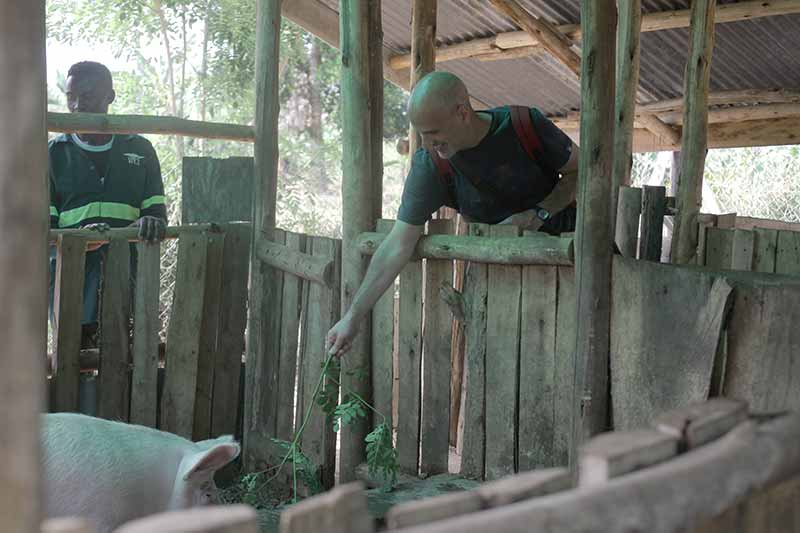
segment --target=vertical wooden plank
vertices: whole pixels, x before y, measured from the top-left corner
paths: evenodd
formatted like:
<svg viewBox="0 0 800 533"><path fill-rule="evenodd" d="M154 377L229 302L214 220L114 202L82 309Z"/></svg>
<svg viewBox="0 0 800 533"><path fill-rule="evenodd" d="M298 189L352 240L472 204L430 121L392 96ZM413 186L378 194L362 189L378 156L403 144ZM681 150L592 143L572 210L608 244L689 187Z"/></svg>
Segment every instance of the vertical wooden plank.
<svg viewBox="0 0 800 533"><path fill-rule="evenodd" d="M681 149L681 172L676 200L677 204L677 214L674 218L674 228L671 257L674 264L686 264L692 262L696 255L698 226L697 221L702 198L702 185L707 146L708 114L708 95L714 37L714 20L716 0L696 0L691 3L690 14L690 29L689 48L684 79L684 113Z"/></svg>
<svg viewBox="0 0 800 533"><path fill-rule="evenodd" d="M157 379L159 359L158 351L160 322L159 317L160 287L160 254L161 248L159 243L138 242L137 247L137 273L134 305L133 366L131 384L131 396L130 419L131 423L156 428L157 410Z"/></svg>
<svg viewBox="0 0 800 533"><path fill-rule="evenodd" d="M464 284L465 311L467 315L465 347L465 366L464 387L462 391L462 410L463 414L461 476L482 480L484 476L485 444L485 396L487 315L488 281L488 265L480 263L472 262L467 265ZM469 224L469 232L470 236L488 236L489 225L481 224Z"/></svg>
<svg viewBox="0 0 800 533"><path fill-rule="evenodd" d="M795 232L783 230L778 232L775 272L781 274L800 275L800 232Z"/></svg>
<svg viewBox="0 0 800 533"><path fill-rule="evenodd" d="M129 418L130 392L129 382L131 357L129 344L130 334L130 246L127 239L111 239L104 261L100 338L100 365L97 413L99 417L127 422Z"/></svg>
<svg viewBox="0 0 800 533"><path fill-rule="evenodd" d="M220 301L219 331L215 361L211 432L212 436L235 433L238 416L240 391L240 377L242 370L242 357L245 347L244 337L247 313L247 296L248 262L250 243L250 229L248 225L239 224L226 226L222 270L222 291Z"/></svg>
<svg viewBox="0 0 800 533"><path fill-rule="evenodd" d="M579 177L578 184L578 214L575 243L576 313L576 353L580 355L575 375L573 430L576 438L572 444L578 446L582 438L606 429L608 417L608 351L612 245L614 236L612 232L611 187L613 160L613 146L608 140L608 132L613 131L614 107L615 39L608 37L615 34L616 13L614 0L581 2L581 17L583 33L581 71L581 107Z"/></svg>
<svg viewBox="0 0 800 533"><path fill-rule="evenodd" d="M262 435L273 438L276 434L279 404L280 350L281 346L282 318L283 307L282 302L284 280L287 276L284 272L278 269L270 269L269 280L274 294L269 300L265 300L265 305L262 309L265 339L263 349L264 381L262 385L265 389L260 393L264 402L261 413L262 421ZM286 234L284 230L274 229L271 240L279 244L285 244Z"/></svg>
<svg viewBox="0 0 800 533"><path fill-rule="evenodd" d="M420 472L425 475L448 472L450 412L450 391L452 335L452 316L450 310L440 296L440 288L444 285L452 288L453 274L453 262L449 260L439 261L428 259L425 266L425 287L423 341L423 379L420 439ZM428 234L447 234L452 232L452 219L431 220L428 224Z"/></svg>
<svg viewBox="0 0 800 533"><path fill-rule="evenodd" d="M485 476L487 480L495 479L515 473L515 454L519 369L519 362L521 267L500 265L488 265L488 298L486 351L491 363L486 365L486 455ZM515 226L492 226L489 230L489 237L512 237L518 235L519 229Z"/></svg>
<svg viewBox="0 0 800 533"><path fill-rule="evenodd" d="M4 2L0 19L0 82L0 115L9 126L0 133L0 210L4 228L0 241L0 294L3 304L0 314L0 335L3 345L0 355L0 427L0 454L5 460L0 472L0 532L39 533L42 508L39 443L39 414L44 407L45 359L47 333L47 214L48 208L46 133L45 0L25 2Z"/></svg>
<svg viewBox="0 0 800 533"><path fill-rule="evenodd" d="M377 163L370 160L378 152L373 143L382 143L382 138L372 138L373 120L370 88L376 86L373 76L383 76L370 59L370 34L380 28L370 29L370 22L377 23L378 17L371 17L371 3L354 0L342 0L339 5L341 72L343 149L342 172L342 201L345 208L342 219L342 266L341 289L342 313L349 309L366 273L368 258L362 255L355 244L359 234L374 228L374 171ZM360 334L354 338L348 355L342 362L342 384L365 398L371 397L370 380L358 379L361 370L369 375L371 327L368 314L360 318ZM341 431L340 464L340 482L355 480L355 468L366 459L365 438L370 421L359 419L348 425ZM327 332L323 332L318 338L324 339Z"/></svg>
<svg viewBox="0 0 800 533"><path fill-rule="evenodd" d="M422 314L422 264L420 260L410 261L401 272L400 279L398 359L399 380L397 433L398 466L407 473L416 474L418 470L420 425Z"/></svg>
<svg viewBox="0 0 800 533"><path fill-rule="evenodd" d="M372 310L372 339L371 344L372 362L371 366L373 394L373 407L385 417L390 429L393 425L392 415L393 361L395 326L394 298L396 285L392 283L385 293L379 298ZM378 220L376 232L388 234L392 229L394 222L390 220ZM372 420L376 425L381 420Z"/></svg>
<svg viewBox="0 0 800 533"><path fill-rule="evenodd" d="M53 380L53 397L51 403L55 411L78 411L79 375L80 371L79 358L81 339L81 322L83 299L83 290L85 270L85 241L81 238L63 235L59 236L54 301L54 307L56 327L54 332L56 360L56 370Z"/></svg>
<svg viewBox="0 0 800 533"><path fill-rule="evenodd" d="M184 233L180 238L177 265L174 297L168 329L164 388L161 401L161 429L188 438L192 438L192 428L194 417L194 411L204 296L204 291L197 288L205 286L207 263L207 237L205 233L195 233Z"/></svg>
<svg viewBox="0 0 800 533"><path fill-rule="evenodd" d="M327 355L324 344L321 340L336 321L339 311L335 290L326 288L316 283L309 285L306 319L307 333L302 372L303 376L303 417L310 405L314 405L314 392L319 382ZM330 488L334 481L335 447L336 442L332 427L332 420L317 406L310 408L310 414L302 435L301 447L306 456L320 467L320 480L325 488ZM337 244L334 240L322 237L312 237L310 241L312 254L316 256L334 257L338 255ZM336 390L335 383L323 380L320 390Z"/></svg>
<svg viewBox="0 0 800 533"><path fill-rule="evenodd" d="M193 440L197 441L211 438L212 397L213 393L215 360L217 352L217 347L220 318L220 307L222 288L222 277L225 234L217 232L207 233L207 260L199 350L195 406L193 430Z"/></svg>
<svg viewBox="0 0 800 533"><path fill-rule="evenodd" d="M270 238L275 227L277 188L279 94L279 61L281 14L281 0L258 0L256 22L256 55L255 59L256 85L253 199L251 244L263 237ZM275 343L275 320L263 324L265 302L271 302L277 295L277 288L270 276L272 270L264 266L255 254L256 246L250 246L250 277L248 298L247 357L245 384L243 427L243 458L246 471L254 471L271 459L271 448L269 438L275 430L266 427L265 412L274 406L265 405L264 382L269 379L269 368L263 359L265 345L269 342Z"/></svg>
<svg viewBox="0 0 800 533"><path fill-rule="evenodd" d="M574 398L577 393L574 381L578 356L575 345L576 323L576 302L575 269L568 267L558 267L558 286L556 320L556 354L554 412L555 423L553 438L553 456L556 465L568 465L570 451L573 447L573 436L572 432L574 411Z"/></svg>
<svg viewBox="0 0 800 533"><path fill-rule="evenodd" d="M755 240L754 249L753 270L757 272L775 272L775 263L776 259L778 231L773 229L754 228Z"/></svg>
<svg viewBox="0 0 800 533"><path fill-rule="evenodd" d="M732 257L733 239L735 230L731 229L725 229L713 227L709 227L706 231L706 253L705 266L716 270L732 268Z"/></svg>
<svg viewBox="0 0 800 533"><path fill-rule="evenodd" d="M182 160L181 207L181 224L192 224L210 222L219 224L229 222L248 221L252 219L253 180L254 162L252 157L228 157L224 158L184 156Z"/></svg>
<svg viewBox="0 0 800 533"><path fill-rule="evenodd" d="M556 370L556 321L558 288L556 267L542 266L528 266L522 268L522 285L519 388L519 434L518 459L519 471L523 471L559 465L553 448L555 427L558 422L555 418Z"/></svg>
<svg viewBox="0 0 800 533"><path fill-rule="evenodd" d="M662 186L644 186L642 197L642 219L641 239L639 245L639 258L643 260L656 261L660 261L661 257L662 247L663 222L666 205L666 189Z"/></svg>
<svg viewBox="0 0 800 533"><path fill-rule="evenodd" d="M277 384L276 413L276 438L284 440L291 440L294 428L293 422L300 316L300 301L302 293L302 279L294 275L284 273L282 298L280 350L279 357L279 376ZM300 234L287 232L285 236L285 243L289 248L299 251L305 251L306 245L305 236Z"/></svg>
<svg viewBox="0 0 800 533"><path fill-rule="evenodd" d="M628 187L622 186L619 191L619 197L617 211L616 235L615 240L621 254L626 257L631 257L635 258L637 256L639 233L639 220L642 207L642 191L640 188Z"/></svg>
<svg viewBox="0 0 800 533"><path fill-rule="evenodd" d="M383 171L384 167L383 146L384 120L384 77L383 72L384 58L382 14L382 0L374 0L369 3L369 33L368 38L370 69L369 84L370 112L370 157L372 180L372 197L371 206L373 211L372 218L376 221L382 217L383 191Z"/></svg>
<svg viewBox="0 0 800 533"><path fill-rule="evenodd" d="M755 235L752 231L739 229L735 229L732 244L731 268L734 270L740 270L751 271L753 268Z"/></svg>

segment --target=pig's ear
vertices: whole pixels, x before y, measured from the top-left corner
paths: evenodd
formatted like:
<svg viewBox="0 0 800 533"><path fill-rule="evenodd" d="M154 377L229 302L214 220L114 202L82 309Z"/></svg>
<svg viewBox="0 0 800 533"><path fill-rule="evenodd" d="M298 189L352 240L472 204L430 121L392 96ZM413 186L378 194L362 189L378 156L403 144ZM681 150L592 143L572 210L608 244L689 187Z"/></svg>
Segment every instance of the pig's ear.
<svg viewBox="0 0 800 533"><path fill-rule="evenodd" d="M215 444L203 451L192 456L188 465L184 480L188 481L201 476L205 478L210 473L212 474L232 461L239 455L240 447L236 442L229 441Z"/></svg>

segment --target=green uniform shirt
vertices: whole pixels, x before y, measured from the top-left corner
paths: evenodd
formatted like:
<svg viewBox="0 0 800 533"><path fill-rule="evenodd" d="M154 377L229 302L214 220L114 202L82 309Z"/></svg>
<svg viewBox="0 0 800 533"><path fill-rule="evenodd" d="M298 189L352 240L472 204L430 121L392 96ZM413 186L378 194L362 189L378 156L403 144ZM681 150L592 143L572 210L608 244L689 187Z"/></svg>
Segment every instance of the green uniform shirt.
<svg viewBox="0 0 800 533"><path fill-rule="evenodd" d="M412 165L405 183L397 219L413 225L423 225L436 210L443 206L455 208L472 221L493 224L500 222L517 212L532 208L550 194L559 179L558 172L570 159L572 140L536 109L531 109L532 120L543 149L541 157L535 161L528 157L514 130L507 106L479 112L490 114L492 119L489 131L479 144L471 149L459 151L449 159L454 171L452 186L449 191L438 173L429 153L421 148L413 156ZM488 182L489 191L497 191L497 194L477 189L468 176L480 177L482 182Z"/></svg>
<svg viewBox="0 0 800 533"><path fill-rule="evenodd" d="M143 216L156 216L166 221L164 189L158 157L150 142L138 135L115 135L108 153L108 162L105 176L101 176L91 159L84 150L77 146L71 135L60 135L49 142L50 224L51 228L74 228L93 223L106 223L112 227L124 227Z"/></svg>

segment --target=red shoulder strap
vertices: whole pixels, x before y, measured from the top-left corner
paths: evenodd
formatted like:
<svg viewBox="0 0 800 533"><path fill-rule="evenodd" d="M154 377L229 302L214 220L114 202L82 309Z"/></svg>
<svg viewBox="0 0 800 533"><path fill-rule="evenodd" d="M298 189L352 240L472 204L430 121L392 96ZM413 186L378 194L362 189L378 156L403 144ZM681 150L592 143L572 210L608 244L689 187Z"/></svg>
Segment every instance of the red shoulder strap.
<svg viewBox="0 0 800 533"><path fill-rule="evenodd" d="M543 148L534 127L530 114L529 108L524 106L509 106L512 124L516 134L528 156L533 160L537 160L543 152Z"/></svg>
<svg viewBox="0 0 800 533"><path fill-rule="evenodd" d="M428 152L437 169L439 177L446 186L453 180L454 175L454 171L449 161L438 156L433 149Z"/></svg>

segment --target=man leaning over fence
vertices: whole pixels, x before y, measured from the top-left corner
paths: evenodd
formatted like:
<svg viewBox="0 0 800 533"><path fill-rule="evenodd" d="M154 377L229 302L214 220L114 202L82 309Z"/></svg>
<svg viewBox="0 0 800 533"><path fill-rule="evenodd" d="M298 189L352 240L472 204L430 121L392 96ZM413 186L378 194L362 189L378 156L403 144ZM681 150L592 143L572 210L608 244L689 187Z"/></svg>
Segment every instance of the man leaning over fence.
<svg viewBox="0 0 800 533"><path fill-rule="evenodd" d="M424 147L412 155L412 165L406 180L396 223L373 257L363 282L356 294L351 307L326 336L326 347L331 355L341 356L348 351L363 318L396 277L410 258L430 216L443 205L454 208L470 221L492 224L513 224L529 230L543 231L554 235L574 230L576 219L575 197L577 186L578 148L568 137L536 109L517 106L507 106L481 111L472 110L466 86L456 75L439 71L427 75L414 87L408 106L410 120L422 137Z"/></svg>
<svg viewBox="0 0 800 533"><path fill-rule="evenodd" d="M74 133L57 136L49 144L50 227L54 229L75 228L90 228L100 230L138 225L140 239L157 240L162 239L166 226L166 209L163 184L158 157L150 142L138 135L124 135ZM106 113L115 96L111 74L107 67L99 63L86 61L74 64L69 68L65 90L69 112ZM87 250L82 315L82 349L96 346L100 284L103 260L107 247L93 245ZM52 319L54 294L56 257L55 250L51 248L50 263L50 311ZM132 280L136 265L135 248L132 247L131 264Z"/></svg>

